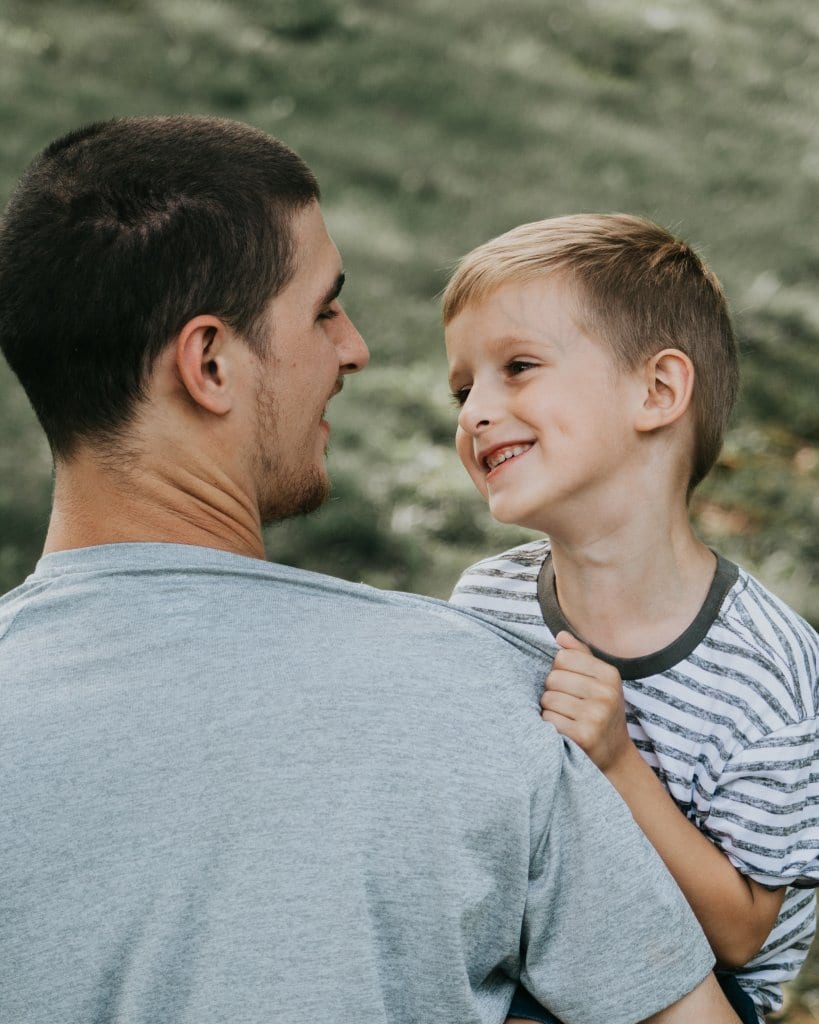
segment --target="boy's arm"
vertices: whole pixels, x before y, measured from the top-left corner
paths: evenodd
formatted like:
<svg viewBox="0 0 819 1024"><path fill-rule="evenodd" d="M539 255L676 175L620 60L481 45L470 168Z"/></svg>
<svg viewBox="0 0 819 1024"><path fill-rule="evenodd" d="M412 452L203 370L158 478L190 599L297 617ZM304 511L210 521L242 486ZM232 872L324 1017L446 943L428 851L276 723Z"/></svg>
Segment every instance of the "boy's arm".
<svg viewBox="0 0 819 1024"><path fill-rule="evenodd" d="M593 656L587 647L565 632L557 637L562 649L556 657L541 701L543 718L555 725L559 732L577 743L615 786L645 834L661 856L694 911L721 966L741 967L760 949L774 926L786 889L770 890L741 874L721 851L685 818L630 739L626 726L622 684L617 670Z"/></svg>
<svg viewBox="0 0 819 1024"><path fill-rule="evenodd" d="M740 873L721 850L686 818L631 742L630 747L619 760L610 765L604 772L628 805L637 822L659 853L696 914L720 965L736 969L748 962L759 950L772 930L783 901L785 888L770 890Z"/></svg>
<svg viewBox="0 0 819 1024"><path fill-rule="evenodd" d="M699 1024L706 1021L710 1024L739 1024L739 1018L730 1006L712 973L692 991L669 1007L646 1019L645 1024Z"/></svg>
<svg viewBox="0 0 819 1024"><path fill-rule="evenodd" d="M643 1024L704 1024L740 1024L740 1020L731 1007L714 976L710 974L692 991L672 1005L645 1019ZM504 1024L529 1024L528 1018L508 1017Z"/></svg>

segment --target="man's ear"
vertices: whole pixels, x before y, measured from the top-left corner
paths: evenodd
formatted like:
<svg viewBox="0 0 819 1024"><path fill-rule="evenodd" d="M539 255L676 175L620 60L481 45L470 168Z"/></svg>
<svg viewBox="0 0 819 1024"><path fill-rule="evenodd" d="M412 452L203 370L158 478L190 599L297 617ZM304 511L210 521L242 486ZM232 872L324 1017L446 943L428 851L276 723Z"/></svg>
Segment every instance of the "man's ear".
<svg viewBox="0 0 819 1024"><path fill-rule="evenodd" d="M691 359L679 349L665 349L652 356L644 365L644 400L635 420L635 427L638 431L647 432L672 424L681 418L690 406L693 390L695 373Z"/></svg>
<svg viewBox="0 0 819 1024"><path fill-rule="evenodd" d="M175 365L180 379L192 400L204 409L216 415L225 415L233 406L235 383L231 377L232 363L230 353L237 340L220 318L209 315L201 315L192 319L182 328L175 341Z"/></svg>

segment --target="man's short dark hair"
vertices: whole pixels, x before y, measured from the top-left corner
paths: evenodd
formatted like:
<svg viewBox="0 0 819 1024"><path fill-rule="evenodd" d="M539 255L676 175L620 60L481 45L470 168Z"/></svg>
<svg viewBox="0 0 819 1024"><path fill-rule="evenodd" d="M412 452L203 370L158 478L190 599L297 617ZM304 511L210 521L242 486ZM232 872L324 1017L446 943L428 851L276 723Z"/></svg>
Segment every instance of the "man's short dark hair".
<svg viewBox="0 0 819 1024"><path fill-rule="evenodd" d="M288 283L295 269L291 230L292 215L320 196L316 179L304 162L284 144L251 126L214 118L176 116L128 118L93 124L70 133L49 145L30 165L9 202L0 230L0 346L28 395L56 456L68 458L82 439L101 444L116 442L135 411L154 360L190 318L200 314L217 315L253 346L259 320L269 301Z"/></svg>

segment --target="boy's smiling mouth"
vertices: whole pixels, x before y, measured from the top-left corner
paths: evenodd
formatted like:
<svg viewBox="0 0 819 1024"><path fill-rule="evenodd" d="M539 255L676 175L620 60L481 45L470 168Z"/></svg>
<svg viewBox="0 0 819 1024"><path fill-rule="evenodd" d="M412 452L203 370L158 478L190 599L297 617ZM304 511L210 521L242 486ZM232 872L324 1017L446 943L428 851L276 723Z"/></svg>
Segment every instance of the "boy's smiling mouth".
<svg viewBox="0 0 819 1024"><path fill-rule="evenodd" d="M534 442L517 442L511 444L499 445L480 456L478 461L486 473L490 474L501 465L510 460L524 454L532 448Z"/></svg>

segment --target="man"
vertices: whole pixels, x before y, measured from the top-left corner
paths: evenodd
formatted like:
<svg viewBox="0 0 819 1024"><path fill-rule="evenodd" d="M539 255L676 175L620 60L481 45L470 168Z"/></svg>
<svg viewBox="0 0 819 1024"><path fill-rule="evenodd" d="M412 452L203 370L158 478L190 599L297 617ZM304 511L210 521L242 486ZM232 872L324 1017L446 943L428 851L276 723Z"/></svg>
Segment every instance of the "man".
<svg viewBox="0 0 819 1024"><path fill-rule="evenodd" d="M0 602L0 677L3 683L3 849L0 915L0 1019L18 1022L502 1021L518 977L566 1022L735 1021L709 973L713 958L686 905L613 792L577 750L568 748L537 716L543 653L435 601L389 594L264 562L262 523L317 508L326 495L327 404L369 353L339 303L343 269L322 221L315 178L295 154L260 131L223 121L183 117L131 119L88 127L53 143L28 170L8 207L0 236L0 333L5 354L26 390L55 453L54 506L43 558L32 578Z"/></svg>

